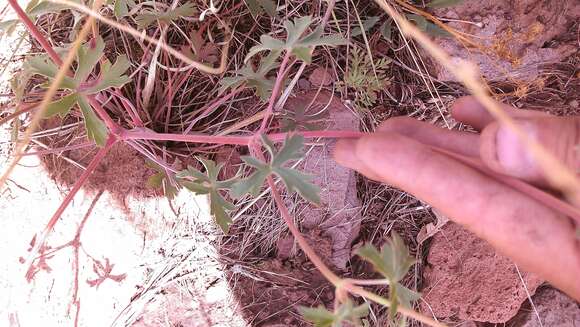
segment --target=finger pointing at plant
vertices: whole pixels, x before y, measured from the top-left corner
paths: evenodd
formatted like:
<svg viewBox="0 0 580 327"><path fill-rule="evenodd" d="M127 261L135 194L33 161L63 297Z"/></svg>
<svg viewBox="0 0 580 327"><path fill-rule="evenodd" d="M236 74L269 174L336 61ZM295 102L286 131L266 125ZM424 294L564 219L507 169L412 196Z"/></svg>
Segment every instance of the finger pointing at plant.
<svg viewBox="0 0 580 327"><path fill-rule="evenodd" d="M432 150L433 146L473 157L480 156L484 163L492 170L541 185L546 185L541 172L531 156L510 132L498 125L473 98L462 98L454 105L453 116L460 121L470 124L482 131L481 135L470 133L445 130L407 118L394 118L384 123L377 133L355 140L343 140L338 143L335 152L335 158L341 164L354 169L370 178L399 187L436 207L444 214L486 240L525 269L540 275L575 298L580 300L580 284L577 278L580 274L580 246L574 224L567 218L527 195L495 180L475 169L453 158ZM557 118L537 113L506 108L529 135L547 148L573 169L577 169L579 162L575 147L578 142L578 118Z"/></svg>

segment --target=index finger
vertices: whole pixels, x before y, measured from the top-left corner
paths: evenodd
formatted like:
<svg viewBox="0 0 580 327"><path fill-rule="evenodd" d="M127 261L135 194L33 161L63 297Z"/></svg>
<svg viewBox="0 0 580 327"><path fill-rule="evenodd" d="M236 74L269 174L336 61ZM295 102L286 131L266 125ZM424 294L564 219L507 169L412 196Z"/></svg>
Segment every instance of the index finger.
<svg viewBox="0 0 580 327"><path fill-rule="evenodd" d="M575 229L570 220L560 215L529 197L470 168L449 157L433 151L426 146L409 138L393 133L384 132L366 136L349 145L337 144L335 155L338 162L384 182L402 189L431 204L451 219L461 224L490 243L500 251L529 271L535 272L576 298L580 300L580 284L576 280L580 273L580 250L575 234Z"/></svg>

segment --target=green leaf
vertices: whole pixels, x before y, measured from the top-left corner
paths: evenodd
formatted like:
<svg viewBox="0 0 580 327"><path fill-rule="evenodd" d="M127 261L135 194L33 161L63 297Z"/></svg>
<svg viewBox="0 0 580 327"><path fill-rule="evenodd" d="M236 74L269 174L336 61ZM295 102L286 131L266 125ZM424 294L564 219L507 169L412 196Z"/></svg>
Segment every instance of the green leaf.
<svg viewBox="0 0 580 327"><path fill-rule="evenodd" d="M321 305L316 308L299 307L299 312L303 315L304 319L313 323L315 327L326 327L341 326L344 321L356 326L363 326L361 319L369 314L369 303L364 303L359 306L354 307L353 303L351 299L347 299L347 300L332 312L329 311Z"/></svg>
<svg viewBox="0 0 580 327"><path fill-rule="evenodd" d="M215 218L216 222L220 227L224 233L227 233L232 220L228 212L234 210L235 206L224 199L224 197L220 194L220 190L230 190L236 178L224 181L220 181L218 178L223 165L217 165L214 161L201 158L197 158L203 165L205 169L205 174L190 166L185 170L180 171L176 175L180 184L189 190L197 194L209 194L210 214Z"/></svg>
<svg viewBox="0 0 580 327"><path fill-rule="evenodd" d="M116 62L112 65L107 61L101 65L101 73L97 80L98 80L97 84L83 91L90 94L97 93L112 87L119 88L132 80L128 76L123 74L130 68L130 63L125 54L117 57Z"/></svg>
<svg viewBox="0 0 580 327"><path fill-rule="evenodd" d="M264 170L258 169L252 174L248 177L239 181L232 185L231 192L232 197L239 198L248 193L253 196L257 196L259 193L267 177L271 174L271 170ZM242 156L242 160L244 159Z"/></svg>
<svg viewBox="0 0 580 327"><path fill-rule="evenodd" d="M245 63L256 54L263 51L270 51L280 53L284 50L294 54L297 58L310 63L311 56L310 52L314 47L323 45L334 46L346 44L346 40L339 35L323 36L323 28L317 28L312 32L303 37L301 36L306 32L313 19L309 16L304 16L294 19L293 21L287 20L283 23L287 34L285 42L273 38L267 35L261 35L259 44L251 48L245 59Z"/></svg>
<svg viewBox="0 0 580 327"><path fill-rule="evenodd" d="M210 212L214 217L217 223L220 227L224 233L228 233L229 229L229 225L233 222L230 216L227 211L235 210L235 208L232 204L228 202L220 195L218 191L212 190L209 195L210 201Z"/></svg>
<svg viewBox="0 0 580 327"><path fill-rule="evenodd" d="M392 42L392 18L389 17L381 26L379 30L381 34L384 39L390 42Z"/></svg>
<svg viewBox="0 0 580 327"><path fill-rule="evenodd" d="M57 114L61 117L64 117L77 102L79 97L78 93L73 93L65 96L58 100L51 103L47 106L43 117L47 118L53 116Z"/></svg>
<svg viewBox="0 0 580 327"><path fill-rule="evenodd" d="M267 138L266 136L262 136L262 140L264 144L267 144L268 149L273 157L271 163L272 167L281 167L285 162L293 160L297 160L303 157L302 151L304 139L301 135L294 135L293 137L287 138L284 145L277 154L274 154L274 150L273 146Z"/></svg>
<svg viewBox="0 0 580 327"><path fill-rule="evenodd" d="M274 17L276 13L277 6L275 0L244 0L252 15L256 17L265 11L269 16Z"/></svg>
<svg viewBox="0 0 580 327"><path fill-rule="evenodd" d="M29 57L25 62L23 66L24 70L33 75L35 74L43 76L51 80L55 77L58 71L58 67L49 59L47 55L41 55L37 56ZM77 83L71 78L66 75L61 83L60 88L70 89L72 90L76 89Z"/></svg>
<svg viewBox="0 0 580 327"><path fill-rule="evenodd" d="M427 4L428 7L433 8L442 8L447 7L454 6L463 2L463 0L434 0Z"/></svg>
<svg viewBox="0 0 580 327"><path fill-rule="evenodd" d="M263 57L258 68L255 72L249 63L241 69L234 72L237 76L222 78L220 82L221 86L219 92L221 93L230 88L234 88L246 83L247 86L255 89L256 93L263 101L267 101L271 94L274 84L274 78L267 78L266 76L270 71L278 66L276 60L279 54L278 52L271 52L267 57Z"/></svg>
<svg viewBox="0 0 580 327"><path fill-rule="evenodd" d="M406 14L407 20L414 21L416 26L421 30L433 36L438 37L447 37L451 36L449 33L440 27L429 21L424 17L420 15L412 14Z"/></svg>
<svg viewBox="0 0 580 327"><path fill-rule="evenodd" d="M368 244L358 250L357 254L367 261L371 263L377 271L390 281L391 284L398 282L404 277L410 268L416 261L410 254L402 239L397 233L393 232L392 237L382 248L380 254L378 251L373 245Z"/></svg>
<svg viewBox="0 0 580 327"><path fill-rule="evenodd" d="M321 125L328 117L328 113L325 109L319 110L310 104L306 109L306 103L302 103L291 109L287 110L282 113L281 120L281 131L286 132L301 130L317 130L322 128Z"/></svg>
<svg viewBox="0 0 580 327"><path fill-rule="evenodd" d="M10 19L12 20L8 20L0 22L0 39L5 36L10 36L14 31L16 27L20 21L17 19Z"/></svg>
<svg viewBox="0 0 580 327"><path fill-rule="evenodd" d="M117 19L119 19L128 15L130 8L135 6L137 4L132 0L115 0L114 3L114 14Z"/></svg>
<svg viewBox="0 0 580 327"><path fill-rule="evenodd" d="M371 16L361 22L363 29L361 29L358 25L352 29L351 34L352 38L360 35L364 32L363 31L367 32L371 30L378 22L380 20L380 16Z"/></svg>
<svg viewBox="0 0 580 327"><path fill-rule="evenodd" d="M26 10L27 14L35 18L41 15L52 13L58 13L64 10L74 9L73 7L65 4L61 4L53 3L49 1L43 1L33 5L29 6ZM71 0L71 1L78 4L82 4L80 0Z"/></svg>
<svg viewBox="0 0 580 327"><path fill-rule="evenodd" d="M80 47L77 54L77 62L78 66L75 72L75 80L77 84L84 82L90 75L90 74L103 55L105 46L103 39L100 36L96 38L96 40L87 42L85 45Z"/></svg>
<svg viewBox="0 0 580 327"><path fill-rule="evenodd" d="M305 199L315 204L320 204L320 188L310 182L312 180L312 176L300 172L300 171L288 168L278 167L273 170L282 180L285 185L290 192L296 191L297 193Z"/></svg>
<svg viewBox="0 0 580 327"><path fill-rule="evenodd" d="M136 16L135 20L138 26L143 29L146 28L157 20L166 24L169 24L173 21L183 17L188 17L192 16L196 14L197 10L192 2L186 2L185 4L174 9L168 8L167 11L153 11L146 13L141 14Z"/></svg>
<svg viewBox="0 0 580 327"><path fill-rule="evenodd" d="M146 182L146 185L151 188L158 188L162 187L163 183L164 175L163 173L157 173L153 175L149 176Z"/></svg>
<svg viewBox="0 0 580 327"><path fill-rule="evenodd" d="M273 173L279 177L290 192L296 191L301 196L305 199L316 204L320 203L319 193L320 189L315 185L310 183L311 177L297 170L283 167L289 161L296 160L303 157L302 151L304 138L299 135L293 135L285 140L285 142L281 149L277 153L273 144L266 136L262 136L262 142L270 154L271 159L269 164L252 157L247 156L241 157L245 163L255 168L257 170L248 177L237 182L232 187L232 196L237 198L249 193L254 196L258 194L264 182L269 175Z"/></svg>
<svg viewBox="0 0 580 327"><path fill-rule="evenodd" d="M407 273L412 265L416 262L414 258L410 256L407 248L399 235L393 232L391 238L382 248L380 253L373 245L368 244L358 250L357 254L372 264L376 271L383 275L389 282L389 299L391 303L389 310L389 316L393 321L397 312L397 308L399 304L411 309L411 302L417 300L421 295L403 286L399 282ZM406 322L402 317L401 323Z"/></svg>
<svg viewBox="0 0 580 327"><path fill-rule="evenodd" d="M155 170L156 173L149 177L147 181L147 186L153 188L162 188L165 196L170 200L171 200L178 194L180 185L174 181L173 177L169 174L166 169L158 164L151 160L146 160L145 165L150 168Z"/></svg>
<svg viewBox="0 0 580 327"><path fill-rule="evenodd" d="M301 60L307 63L311 63L312 57L311 53L309 48L293 48L292 50L292 54L295 55L296 58Z"/></svg>
<svg viewBox="0 0 580 327"><path fill-rule="evenodd" d="M80 108L84 118L84 122L88 138L95 141L95 143L101 147L105 145L108 135L108 131L106 126L102 120L96 115L92 108L84 97L78 97L77 102Z"/></svg>

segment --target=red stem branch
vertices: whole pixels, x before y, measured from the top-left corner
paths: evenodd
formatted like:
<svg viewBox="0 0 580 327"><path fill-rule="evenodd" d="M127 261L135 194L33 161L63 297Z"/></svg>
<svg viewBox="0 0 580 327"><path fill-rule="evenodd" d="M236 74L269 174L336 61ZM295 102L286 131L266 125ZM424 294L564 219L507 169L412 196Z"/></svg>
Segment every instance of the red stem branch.
<svg viewBox="0 0 580 327"><path fill-rule="evenodd" d="M121 130L118 135L123 140L145 140L168 141L172 141L196 143L206 143L226 145L241 145L248 146L255 136L219 136L199 134L190 134L186 135L178 134L159 133L143 130ZM330 138L334 139L347 138L359 138L366 134L361 132L351 131L342 131L324 130L322 131L313 131L295 132L307 138ZM290 133L274 133L266 136L274 142L283 142Z"/></svg>
<svg viewBox="0 0 580 327"><path fill-rule="evenodd" d="M16 0L8 0L9 3L30 32L33 36L40 44L50 57L53 62L61 67L63 62L51 45L38 29L34 23L30 19L24 10L20 6Z"/></svg>
<svg viewBox="0 0 580 327"><path fill-rule="evenodd" d="M107 141L105 147L101 148L75 183L70 191L60 205L47 224L30 253L29 254L28 265L30 268L40 250L44 245L48 236L52 231L54 226L62 214L68 206L82 186L114 144L116 141L115 137L111 135Z"/></svg>
<svg viewBox="0 0 580 327"><path fill-rule="evenodd" d="M282 87L285 74L285 70L289 60L290 56L290 52L287 51L284 56L281 64L279 68L277 77L273 88L272 93L269 99L268 106L266 110L259 130L254 135L259 135L263 134L269 121L269 119L272 115L275 102L280 92Z"/></svg>

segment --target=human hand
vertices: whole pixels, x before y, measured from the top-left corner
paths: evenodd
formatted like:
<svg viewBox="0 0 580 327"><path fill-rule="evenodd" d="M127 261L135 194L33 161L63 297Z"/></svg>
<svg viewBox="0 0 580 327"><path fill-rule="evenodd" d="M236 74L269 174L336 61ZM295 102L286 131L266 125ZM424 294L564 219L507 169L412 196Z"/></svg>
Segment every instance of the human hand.
<svg viewBox="0 0 580 327"><path fill-rule="evenodd" d="M539 186L548 185L541 170L527 150L510 130L501 127L473 97L465 97L456 101L452 108L452 116L457 120L470 125L479 130L481 134L446 130L406 117L398 117L385 121L376 133L354 140L341 140L336 145L335 158L338 163L356 170L367 177L402 189L437 208L445 215L487 241L499 251L512 259L525 270L538 274L576 299L580 301L580 244L574 223L569 219L528 196L448 156L432 150L430 145L467 156L478 157L493 171L518 178ZM528 134L576 172L580 165L580 156L576 147L580 141L580 117L555 117L542 113L515 109L505 105L505 109Z"/></svg>

